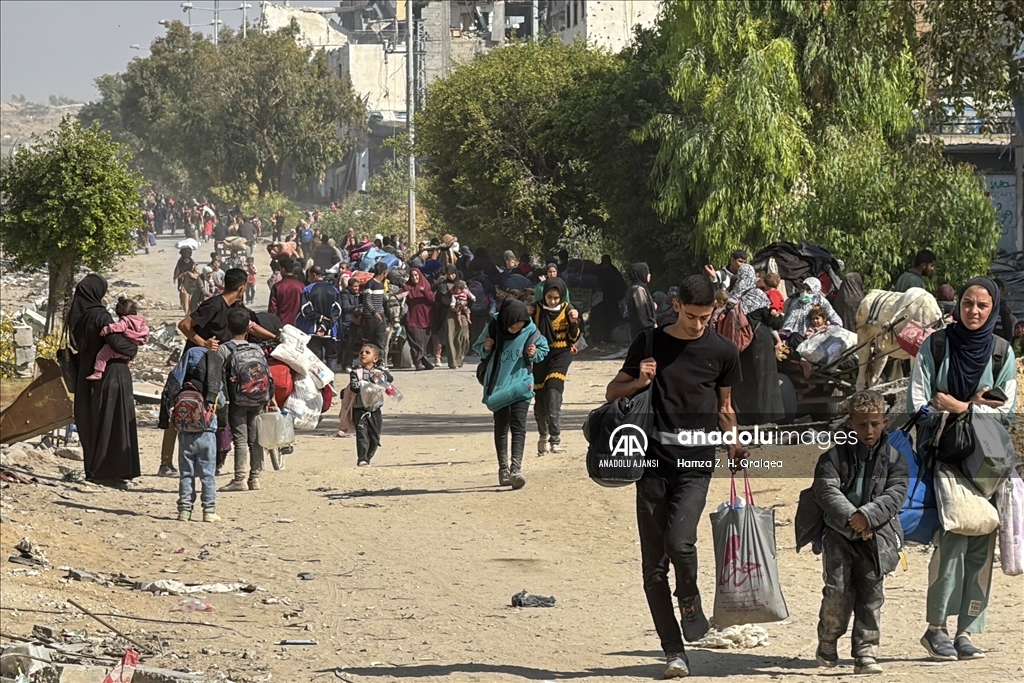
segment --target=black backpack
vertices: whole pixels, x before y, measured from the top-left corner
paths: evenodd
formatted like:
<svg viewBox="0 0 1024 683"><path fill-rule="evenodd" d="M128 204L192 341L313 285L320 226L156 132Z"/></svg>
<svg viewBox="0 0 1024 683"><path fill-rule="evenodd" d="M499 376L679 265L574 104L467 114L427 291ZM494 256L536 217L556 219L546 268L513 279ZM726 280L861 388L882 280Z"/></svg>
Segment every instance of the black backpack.
<svg viewBox="0 0 1024 683"><path fill-rule="evenodd" d="M482 386L486 386L486 371L490 361L493 357L493 353L488 358L479 362L476 369L476 376L478 383ZM535 344L541 337L539 330L535 330L530 336L524 346L524 360L526 364L526 369L532 373L533 365L533 361L525 356L525 348L531 344ZM488 325L488 336L492 339L496 338L495 332L496 326L495 321L492 320Z"/></svg>
<svg viewBox="0 0 1024 683"><path fill-rule="evenodd" d="M620 487L634 483L642 477L645 469L641 460L648 458L646 453L639 460L630 452L624 455L617 453L622 443L630 444L633 437L646 439L653 431L652 393L653 383L648 387L631 397L625 397L606 403L590 412L583 426L583 433L589 444L586 459L588 474L597 484L607 487ZM653 330L645 330L645 351L643 359L650 358L653 352Z"/></svg>

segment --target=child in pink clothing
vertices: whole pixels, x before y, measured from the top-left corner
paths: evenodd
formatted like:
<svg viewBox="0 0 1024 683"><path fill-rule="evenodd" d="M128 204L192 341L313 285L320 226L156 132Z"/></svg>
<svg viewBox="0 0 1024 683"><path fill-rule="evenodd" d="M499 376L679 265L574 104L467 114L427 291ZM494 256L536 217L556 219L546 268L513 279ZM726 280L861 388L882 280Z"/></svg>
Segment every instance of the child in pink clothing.
<svg viewBox="0 0 1024 683"><path fill-rule="evenodd" d="M139 315L137 303L133 300L125 298L118 301L115 310L119 320L103 328L100 334L104 337L112 333L120 333L128 340L137 345L143 345L149 342L149 329L143 317ZM85 379L90 380L100 380L109 361L116 358L127 359L123 355L116 352L108 345L104 345L97 355L94 366L94 372Z"/></svg>

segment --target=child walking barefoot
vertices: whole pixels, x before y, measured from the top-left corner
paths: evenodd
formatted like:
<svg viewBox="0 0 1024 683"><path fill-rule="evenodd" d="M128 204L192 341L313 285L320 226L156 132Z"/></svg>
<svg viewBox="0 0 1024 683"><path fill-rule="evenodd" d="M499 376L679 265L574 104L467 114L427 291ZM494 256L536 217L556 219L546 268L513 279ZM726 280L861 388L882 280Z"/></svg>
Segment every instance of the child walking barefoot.
<svg viewBox="0 0 1024 683"><path fill-rule="evenodd" d="M534 396L532 362L542 362L549 352L548 342L530 319L526 305L519 300L505 299L495 319L489 323L474 346L486 368L483 379L483 402L494 415L494 437L499 469L499 485L520 489L527 483L521 472L526 437L526 424L529 405ZM512 436L511 467L509 461L508 438L510 431Z"/></svg>
<svg viewBox="0 0 1024 683"><path fill-rule="evenodd" d="M120 320L104 327L100 334L104 337L113 333L120 333L128 340L138 346L148 343L149 337L149 329L143 317L138 314L138 306L134 300L123 298L116 303L115 312ZM93 373L85 378L89 380L100 380L105 372L107 363L114 359L128 359L115 351L110 346L105 344L100 350L95 361Z"/></svg>
<svg viewBox="0 0 1024 683"><path fill-rule="evenodd" d="M350 389L355 395L355 401L352 412L352 420L356 428L357 466L361 467L369 465L379 447L382 427L382 415L381 410L384 400L384 393L382 388L378 399L371 405L365 405L363 398L362 391L366 385L373 385L383 381L389 384L394 380L382 362L380 349L372 344L364 344L359 353L359 365L350 372Z"/></svg>

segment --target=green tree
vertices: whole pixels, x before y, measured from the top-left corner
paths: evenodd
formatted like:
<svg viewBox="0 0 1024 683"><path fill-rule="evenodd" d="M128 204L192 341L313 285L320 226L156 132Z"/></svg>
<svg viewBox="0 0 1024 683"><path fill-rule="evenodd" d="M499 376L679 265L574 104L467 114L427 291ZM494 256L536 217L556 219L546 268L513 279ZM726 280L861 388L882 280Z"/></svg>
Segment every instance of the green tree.
<svg viewBox="0 0 1024 683"><path fill-rule="evenodd" d="M130 253L133 245L132 231L141 223L138 189L143 179L128 168L127 151L96 125L86 129L66 115L57 129L49 132L30 149L21 148L0 175L0 190L4 203L0 224L5 251L14 259L15 268L50 268L46 331L49 332L67 300L78 268L102 269L111 266L119 255Z"/></svg>
<svg viewBox="0 0 1024 683"><path fill-rule="evenodd" d="M998 234L980 182L967 178L971 171L942 160L939 149L917 143L914 131L920 122L913 113L924 104L924 70L918 61L914 6L901 0L864 3L853 0L773 2L750 0L707 2L686 0L667 6L660 28L669 46L663 62L673 81L668 91L680 110L657 115L644 130L643 138L660 144L655 172L659 211L667 218L695 216L688 239L714 262L723 262L731 249L744 245L755 250L777 240L812 238L845 259L849 270L868 271L874 284L886 284L907 257L907 250L931 233L936 244L963 245L947 262L946 276L956 282L974 274L993 253ZM950 215L938 215L923 198L949 197ZM923 199L908 202L910 193Z"/></svg>
<svg viewBox="0 0 1024 683"><path fill-rule="evenodd" d="M280 189L284 172L291 171L300 181L319 173L344 156L348 141L338 134L362 126L364 108L347 81L332 74L323 53L296 44L297 25L271 33L254 31L245 36L224 30L216 47L201 33L194 33L176 21L152 44L149 56L133 59L119 77L123 84L103 84L101 102L86 110L86 115L137 140L136 150L151 153L154 159L140 161L140 165L158 164L173 177L187 171L179 190L197 194L211 187L234 187L240 196L246 195L250 185L256 186L260 195Z"/></svg>
<svg viewBox="0 0 1024 683"><path fill-rule="evenodd" d="M578 43L567 47L555 39L536 43L517 43L498 48L470 63L457 66L449 76L433 83L424 111L417 116L417 147L428 175L431 198L429 206L440 222L464 243L478 244L501 251L511 246L549 253L566 230L567 222L578 218L588 223L603 220L598 199L587 184L581 160L557 142L555 112L576 86L611 65L613 56Z"/></svg>

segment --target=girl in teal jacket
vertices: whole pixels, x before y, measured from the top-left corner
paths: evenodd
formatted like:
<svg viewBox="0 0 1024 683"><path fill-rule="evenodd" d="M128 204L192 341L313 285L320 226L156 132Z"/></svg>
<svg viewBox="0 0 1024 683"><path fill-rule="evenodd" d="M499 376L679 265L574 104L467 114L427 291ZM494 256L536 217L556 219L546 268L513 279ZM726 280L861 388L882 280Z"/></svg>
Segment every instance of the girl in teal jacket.
<svg viewBox="0 0 1024 683"><path fill-rule="evenodd" d="M520 489L527 483L521 471L526 438L526 426L529 405L534 396L532 363L542 361L548 353L549 345L531 320L526 305L518 300L505 299L495 317L484 330L474 346L481 359L480 363L485 363L483 402L494 415L494 436L499 468L499 485ZM512 436L512 453L510 470L508 455L508 436L510 431Z"/></svg>

